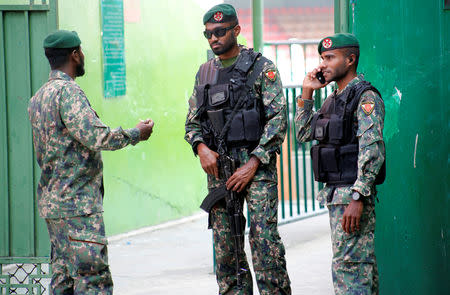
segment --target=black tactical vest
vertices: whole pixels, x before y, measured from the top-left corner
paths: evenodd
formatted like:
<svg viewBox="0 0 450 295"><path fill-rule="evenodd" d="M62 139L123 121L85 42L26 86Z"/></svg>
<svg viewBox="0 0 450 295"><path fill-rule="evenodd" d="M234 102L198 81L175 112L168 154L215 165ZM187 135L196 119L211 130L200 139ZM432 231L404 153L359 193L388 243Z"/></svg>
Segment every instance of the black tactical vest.
<svg viewBox="0 0 450 295"><path fill-rule="evenodd" d="M354 118L354 114L359 104L362 93L368 90L373 90L381 96L378 90L366 81L362 81L346 89L339 95L334 94L326 100L321 108L313 117L311 123L311 140L315 139L319 142L311 148L311 155L313 162L314 177L316 181L323 182L328 184L340 186L353 184L357 178L357 166L359 149L357 136L356 135L358 127L357 121ZM384 182L385 174L385 162L383 165L376 179L375 184L380 184Z"/></svg>
<svg viewBox="0 0 450 295"><path fill-rule="evenodd" d="M202 135L206 145L212 150L217 151L220 143L220 136L226 124L226 131L222 138L228 150L233 148L242 147L253 149L259 142L265 123L264 110L262 101L253 90L253 85L260 74L267 59L261 57L257 62L256 60L261 54L249 49L242 49L237 61L233 65L226 68L218 68L213 59L202 65L199 70L198 77L198 86L196 86L197 100L201 125ZM253 69L252 74L248 73Z"/></svg>

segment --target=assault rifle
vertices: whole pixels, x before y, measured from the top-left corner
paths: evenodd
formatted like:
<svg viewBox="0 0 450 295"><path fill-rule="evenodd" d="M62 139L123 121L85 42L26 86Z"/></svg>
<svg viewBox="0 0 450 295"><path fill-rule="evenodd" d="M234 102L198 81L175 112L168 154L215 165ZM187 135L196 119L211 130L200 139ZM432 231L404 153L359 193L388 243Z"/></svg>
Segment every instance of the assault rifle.
<svg viewBox="0 0 450 295"><path fill-rule="evenodd" d="M234 244L235 267L237 280L237 285L240 289L242 286L242 281L241 276L247 272L247 269L241 268L240 263L240 258L244 250L244 239L245 219L242 210L242 203L236 191L228 190L225 198L226 208L230 225L231 233ZM233 174L237 168L236 161L232 158L226 155L221 155L219 158L219 169L223 171L224 178L228 180Z"/></svg>
<svg viewBox="0 0 450 295"><path fill-rule="evenodd" d="M226 206L226 210L230 226L231 235L233 240L234 248L235 266L238 288L242 288L242 275L246 273L248 270L240 266L240 258L244 251L244 240L245 218L242 209L242 201L237 192L231 190L227 190L225 184L224 184L219 187L212 190L203 201L200 207L201 208L210 214L212 209L216 203L224 199ZM237 166L236 160L225 154L219 155L218 161L219 173L222 179L228 180L236 170Z"/></svg>

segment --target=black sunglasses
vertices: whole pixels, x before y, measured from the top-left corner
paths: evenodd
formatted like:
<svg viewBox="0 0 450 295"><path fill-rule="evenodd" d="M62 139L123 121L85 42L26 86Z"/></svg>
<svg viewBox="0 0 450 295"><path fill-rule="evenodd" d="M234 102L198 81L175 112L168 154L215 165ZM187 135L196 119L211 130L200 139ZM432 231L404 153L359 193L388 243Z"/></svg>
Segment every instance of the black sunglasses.
<svg viewBox="0 0 450 295"><path fill-rule="evenodd" d="M229 29L230 30L237 26L237 24L229 27L223 28L217 28L211 31L207 30L206 29L203 33L205 37L205 38L209 39L212 37L213 33L217 38L225 36L225 35Z"/></svg>

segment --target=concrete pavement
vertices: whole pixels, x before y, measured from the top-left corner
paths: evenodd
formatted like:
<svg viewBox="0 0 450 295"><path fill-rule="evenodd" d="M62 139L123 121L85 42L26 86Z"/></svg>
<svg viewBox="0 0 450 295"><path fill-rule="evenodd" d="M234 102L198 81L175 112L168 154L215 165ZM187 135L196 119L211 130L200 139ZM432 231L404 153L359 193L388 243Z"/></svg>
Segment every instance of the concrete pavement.
<svg viewBox="0 0 450 295"><path fill-rule="evenodd" d="M111 269L115 286L115 294L122 295L161 295L184 294L207 295L218 294L218 289L213 272L212 259L212 233L207 228L207 215L202 213L184 222L166 227L154 228L136 235L111 237L109 248L109 256ZM286 248L287 265L292 284L293 294L321 295L333 294L330 269L331 259L331 246L328 213L293 223L280 226L279 231ZM247 257L251 258L248 242L246 236L246 249ZM254 294L259 294L254 282Z"/></svg>

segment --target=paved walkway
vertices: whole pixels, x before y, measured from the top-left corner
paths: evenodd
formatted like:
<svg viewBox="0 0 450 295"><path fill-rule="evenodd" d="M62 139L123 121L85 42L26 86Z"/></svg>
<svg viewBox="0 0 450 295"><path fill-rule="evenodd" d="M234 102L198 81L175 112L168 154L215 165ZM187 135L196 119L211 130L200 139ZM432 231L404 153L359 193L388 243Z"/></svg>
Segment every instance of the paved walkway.
<svg viewBox="0 0 450 295"><path fill-rule="evenodd" d="M199 218L180 224L129 237L113 238L109 246L109 256L112 274L115 285L115 295L163 295L182 294L209 295L218 294L218 290L212 270L212 236L211 231L206 229L207 215L203 213ZM331 256L331 245L328 220L328 214L321 215L279 227L280 233L286 248L287 265L292 284L293 294L321 295L333 294L330 270ZM246 253L249 258L250 250L246 240ZM255 294L259 294L256 289L255 283Z"/></svg>

